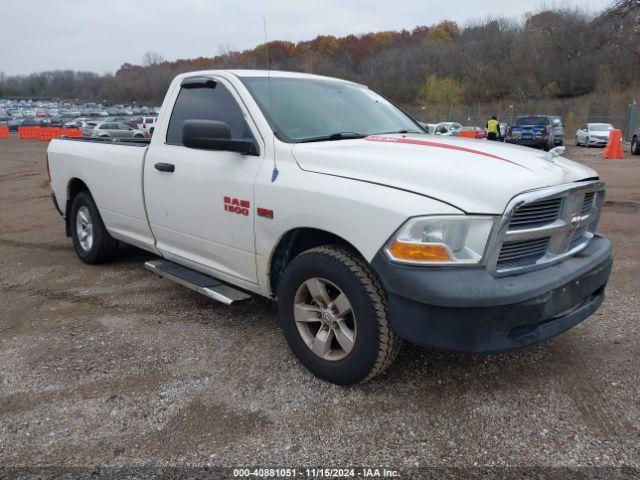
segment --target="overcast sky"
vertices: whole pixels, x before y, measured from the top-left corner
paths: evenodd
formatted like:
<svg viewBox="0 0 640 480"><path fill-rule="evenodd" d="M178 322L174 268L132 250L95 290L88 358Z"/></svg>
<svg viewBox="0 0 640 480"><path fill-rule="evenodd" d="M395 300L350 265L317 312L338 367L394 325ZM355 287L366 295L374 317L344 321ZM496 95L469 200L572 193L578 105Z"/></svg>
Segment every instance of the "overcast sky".
<svg viewBox="0 0 640 480"><path fill-rule="evenodd" d="M521 17L525 12L539 9L541 5L577 7L590 12L597 12L609 5L611 0L540 1L536 0L437 0L209 0L5 0L0 4L0 27L4 44L0 51L0 70L8 74L21 74L54 69L88 70L100 73L113 72L125 62L140 64L145 51L157 51L168 60L216 55L225 45L236 51L253 47L264 41L263 16L267 18L267 33L270 40L281 39L295 41L311 39L320 34L344 35L384 30L411 29L418 25L430 25L444 19L452 19L463 25L467 20L498 16Z"/></svg>

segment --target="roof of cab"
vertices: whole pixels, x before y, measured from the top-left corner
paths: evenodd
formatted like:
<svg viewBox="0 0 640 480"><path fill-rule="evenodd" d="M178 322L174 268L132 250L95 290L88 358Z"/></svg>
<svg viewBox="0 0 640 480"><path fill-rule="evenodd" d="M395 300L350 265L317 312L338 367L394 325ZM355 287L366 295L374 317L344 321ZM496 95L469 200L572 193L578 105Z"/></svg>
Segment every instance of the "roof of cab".
<svg viewBox="0 0 640 480"><path fill-rule="evenodd" d="M221 75L230 74L239 78L248 77L265 77L269 76L273 78L281 78L318 79L329 80L348 83L356 84L358 83L338 78L312 74L296 72L276 70L251 70L247 69L243 70L239 69L220 69L218 70L209 70L186 72L178 76L182 78L187 78L192 76L213 75Z"/></svg>

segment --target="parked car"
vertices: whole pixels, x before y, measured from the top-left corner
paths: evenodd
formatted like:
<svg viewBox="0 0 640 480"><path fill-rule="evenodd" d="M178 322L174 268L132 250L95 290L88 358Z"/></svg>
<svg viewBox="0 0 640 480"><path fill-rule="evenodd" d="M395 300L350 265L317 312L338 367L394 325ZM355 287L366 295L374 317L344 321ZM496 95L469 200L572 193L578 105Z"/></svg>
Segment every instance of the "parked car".
<svg viewBox="0 0 640 480"><path fill-rule="evenodd" d="M560 116L549 116L550 121L553 132L553 137L555 146L560 146L564 145L564 138L565 132L564 125Z"/></svg>
<svg viewBox="0 0 640 480"><path fill-rule="evenodd" d="M21 124L20 126L29 127L41 126L40 125L40 121L38 118L32 117L26 117L22 119Z"/></svg>
<svg viewBox="0 0 640 480"><path fill-rule="evenodd" d="M11 132L17 132L19 127L23 126L23 119L21 118L12 118L8 120L8 127L10 131Z"/></svg>
<svg viewBox="0 0 640 480"><path fill-rule="evenodd" d="M62 127L63 123L62 119L53 117L44 117L39 120L39 125L42 127Z"/></svg>
<svg viewBox="0 0 640 480"><path fill-rule="evenodd" d="M604 184L593 169L561 157L556 150L554 158L492 142L480 142L461 148L459 139L426 137L417 123L394 105L362 85L326 77L288 72L216 70L178 75L170 86L151 140L104 141L55 139L49 143L47 162L54 204L63 217L79 259L92 265L115 257L119 242L130 243L161 257L145 264L153 272L226 304L249 298L250 293L278 300L278 317L287 342L301 363L321 378L341 385L370 380L395 359L401 337L416 344L466 352L492 352L525 347L566 331L595 312L602 302L612 265L611 241L595 233L604 197Z"/></svg>
<svg viewBox="0 0 640 480"><path fill-rule="evenodd" d="M137 118L128 118L124 120L121 122L135 129L138 129L138 125Z"/></svg>
<svg viewBox="0 0 640 480"><path fill-rule="evenodd" d="M547 151L556 146L562 143L562 139L555 136L556 132L555 127L551 124L554 122L553 118L559 118L546 115L527 115L518 117L514 125L509 127L505 138L505 142L543 149Z"/></svg>
<svg viewBox="0 0 640 480"><path fill-rule="evenodd" d="M441 122L436 124L434 130L434 134L437 135L450 136L456 130L463 126L457 122Z"/></svg>
<svg viewBox="0 0 640 480"><path fill-rule="evenodd" d="M83 121L81 124L82 135L87 137L92 136L93 132L95 128L100 122L100 121L93 120L89 120L87 121Z"/></svg>
<svg viewBox="0 0 640 480"><path fill-rule="evenodd" d="M636 155L640 155L640 126L634 133L632 136L631 141L630 150L631 154Z"/></svg>
<svg viewBox="0 0 640 480"><path fill-rule="evenodd" d="M152 130L155 126L156 121L157 117L148 116L146 117L139 117L137 120L137 129L142 131L147 136L151 134Z"/></svg>
<svg viewBox="0 0 640 480"><path fill-rule="evenodd" d="M436 128L436 124L426 123L422 122L418 122L428 134L434 134L435 128Z"/></svg>
<svg viewBox="0 0 640 480"><path fill-rule="evenodd" d="M478 139L482 139L487 137L485 130L480 127L476 126L461 126L461 127L452 131L451 136L460 136L460 132L465 131L472 131L474 134L474 138Z"/></svg>
<svg viewBox="0 0 640 480"><path fill-rule="evenodd" d="M613 125L606 123L587 123L577 130L575 137L575 145L582 145L586 147L595 146L604 147L608 143L610 131L614 129Z"/></svg>
<svg viewBox="0 0 640 480"><path fill-rule="evenodd" d="M101 122L96 125L92 132L92 137L103 138L144 138L144 132L141 130L135 129L123 123L115 122Z"/></svg>
<svg viewBox="0 0 640 480"><path fill-rule="evenodd" d="M498 140L500 141L504 141L509 126L508 124L504 122L500 122L499 125L499 135Z"/></svg>

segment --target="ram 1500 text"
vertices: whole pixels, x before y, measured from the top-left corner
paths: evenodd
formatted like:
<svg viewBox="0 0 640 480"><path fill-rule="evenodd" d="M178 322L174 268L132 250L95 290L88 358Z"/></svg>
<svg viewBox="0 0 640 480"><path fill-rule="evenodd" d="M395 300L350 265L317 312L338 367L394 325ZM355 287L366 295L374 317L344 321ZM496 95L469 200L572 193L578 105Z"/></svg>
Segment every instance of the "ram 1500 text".
<svg viewBox="0 0 640 480"><path fill-rule="evenodd" d="M427 135L420 125L387 99L356 83L312 75L270 71L203 71L180 75L170 84L151 140L58 139L51 142L47 153L54 202L63 216L78 257L89 264L111 259L122 241L161 256L145 265L153 271L227 304L255 294L277 299L279 320L290 347L299 360L316 375L341 385L366 381L385 369L395 359L401 339L425 346L465 352L495 352L527 346L567 330L592 314L601 304L612 264L611 242L596 233L605 187L594 170L561 157L558 149L548 153L500 143Z"/></svg>

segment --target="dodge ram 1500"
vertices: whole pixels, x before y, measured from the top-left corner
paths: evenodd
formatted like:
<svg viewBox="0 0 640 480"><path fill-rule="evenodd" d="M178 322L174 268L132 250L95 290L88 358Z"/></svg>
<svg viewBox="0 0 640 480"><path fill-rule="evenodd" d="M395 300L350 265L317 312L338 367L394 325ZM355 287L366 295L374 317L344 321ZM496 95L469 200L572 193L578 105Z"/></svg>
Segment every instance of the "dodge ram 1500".
<svg viewBox="0 0 640 480"><path fill-rule="evenodd" d="M601 305L612 264L611 242L596 233L605 187L594 170L563 158L558 150L547 153L507 144L428 135L419 124L386 98L357 83L319 76L284 72L223 70L180 74L169 86L152 139L56 139L48 145L48 163L54 204L65 220L66 230L81 261L94 264L112 259L122 241L161 257L146 263L147 269L227 304L256 294L277 300L280 325L294 354L314 375L339 384L353 384L373 378L394 360L402 339L428 347L475 353L497 352L527 346L563 332L590 316Z"/></svg>

